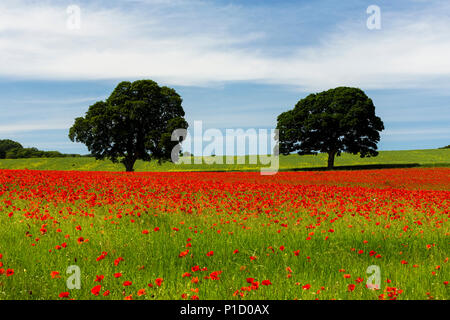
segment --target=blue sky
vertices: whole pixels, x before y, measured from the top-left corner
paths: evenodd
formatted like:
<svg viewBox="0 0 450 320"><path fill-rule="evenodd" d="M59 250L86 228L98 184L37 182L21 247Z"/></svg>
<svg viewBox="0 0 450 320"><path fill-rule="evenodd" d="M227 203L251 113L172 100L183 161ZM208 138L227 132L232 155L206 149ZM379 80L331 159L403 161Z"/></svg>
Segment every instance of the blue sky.
<svg viewBox="0 0 450 320"><path fill-rule="evenodd" d="M67 135L74 118L82 115L92 103L106 98L120 81L148 78L175 88L182 97L188 121L202 120L206 128L274 128L278 114L293 107L298 100L311 93L342 85L360 87L374 100L377 113L384 121L386 127L378 148L386 150L434 148L450 144L450 4L446 1L419 0L377 1L224 1L181 0L39 1L12 0L0 5L0 138L14 139L26 146L35 146L41 149L66 152L88 153L83 145L70 142ZM367 7L374 4L381 8L381 30L370 30L366 27ZM66 9L71 4L79 5L81 16L80 29L71 30L66 27L68 16Z"/></svg>

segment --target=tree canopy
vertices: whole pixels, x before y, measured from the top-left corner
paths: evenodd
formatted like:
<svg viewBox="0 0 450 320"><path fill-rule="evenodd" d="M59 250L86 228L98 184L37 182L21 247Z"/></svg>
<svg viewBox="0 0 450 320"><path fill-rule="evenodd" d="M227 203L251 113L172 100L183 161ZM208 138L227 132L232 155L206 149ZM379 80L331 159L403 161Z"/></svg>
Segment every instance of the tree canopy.
<svg viewBox="0 0 450 320"><path fill-rule="evenodd" d="M384 130L384 125L381 119L375 115L375 107L372 100L360 89L348 87L340 87L319 93L309 95L297 103L293 109L280 114L277 119L277 128L279 132L279 139L280 152L284 155L297 151L298 155L324 153L328 153L328 168L333 168L335 156L339 156L343 152L358 154L362 157L378 156L377 145L380 139L380 131Z"/></svg>
<svg viewBox="0 0 450 320"><path fill-rule="evenodd" d="M31 148L25 148L18 142L9 139L0 140L0 159L8 159L31 158L46 158L69 157L78 157L81 155L75 154L64 154L57 151L43 151L33 147Z"/></svg>
<svg viewBox="0 0 450 320"><path fill-rule="evenodd" d="M2 159L6 158L6 155L8 151L15 150L23 149L23 146L19 143L15 141L7 139L3 139L5 140L0 140L0 159Z"/></svg>
<svg viewBox="0 0 450 320"><path fill-rule="evenodd" d="M108 158L115 162L119 161L124 164L126 171L132 171L136 160L149 161L156 158L159 162L170 159L172 149L181 142L181 137L179 141L172 141L171 136L174 129L187 129L188 125L184 118L185 113L182 107L182 100L175 90L165 86L161 87L155 82L151 80L139 80L132 82L121 81L106 100L97 102L90 106L84 117L76 118L74 125L70 128L69 135L70 140L84 143L95 158L100 159Z"/></svg>

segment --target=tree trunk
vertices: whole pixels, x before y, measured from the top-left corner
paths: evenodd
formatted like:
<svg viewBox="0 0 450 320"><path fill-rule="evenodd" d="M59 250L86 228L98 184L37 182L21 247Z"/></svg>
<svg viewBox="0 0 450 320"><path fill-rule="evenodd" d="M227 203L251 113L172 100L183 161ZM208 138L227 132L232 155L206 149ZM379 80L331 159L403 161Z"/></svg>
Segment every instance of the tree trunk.
<svg viewBox="0 0 450 320"><path fill-rule="evenodd" d="M332 151L328 152L328 170L330 170L334 168L334 161L336 152L335 151Z"/></svg>
<svg viewBox="0 0 450 320"><path fill-rule="evenodd" d="M132 172L134 171L133 166L134 168L134 164L136 160L134 159L128 158L124 158L126 159L123 159L122 163L123 163L126 169L126 172Z"/></svg>

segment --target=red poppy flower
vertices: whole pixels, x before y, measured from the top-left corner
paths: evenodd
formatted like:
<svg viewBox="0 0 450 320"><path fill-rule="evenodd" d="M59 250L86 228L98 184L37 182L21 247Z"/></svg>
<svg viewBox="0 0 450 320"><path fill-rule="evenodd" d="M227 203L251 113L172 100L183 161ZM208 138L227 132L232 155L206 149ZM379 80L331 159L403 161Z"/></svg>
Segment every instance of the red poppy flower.
<svg viewBox="0 0 450 320"><path fill-rule="evenodd" d="M116 266L118 266L121 261L125 261L124 260L122 257L118 257L120 258L115 259L114 264Z"/></svg>
<svg viewBox="0 0 450 320"><path fill-rule="evenodd" d="M263 280L261 283L261 285L267 286L272 284L270 280Z"/></svg>
<svg viewBox="0 0 450 320"><path fill-rule="evenodd" d="M146 295L146 293L145 289L140 289L139 291L138 289L137 295L140 296Z"/></svg>
<svg viewBox="0 0 450 320"><path fill-rule="evenodd" d="M97 257L96 261L99 261L105 259L105 257L106 257L108 253L106 252L102 252L102 254L98 257Z"/></svg>
<svg viewBox="0 0 450 320"><path fill-rule="evenodd" d="M194 272L196 272L200 270L200 268L198 265L193 267L190 269Z"/></svg>
<svg viewBox="0 0 450 320"><path fill-rule="evenodd" d="M163 279L162 278L158 278L156 279L155 280L155 284L160 287L163 281Z"/></svg>
<svg viewBox="0 0 450 320"><path fill-rule="evenodd" d="M94 282L102 282L103 278L104 280L104 275L96 275L96 280L95 278Z"/></svg>
<svg viewBox="0 0 450 320"><path fill-rule="evenodd" d="M98 296L99 293L101 289L101 285L96 285L98 286L94 286L91 290L91 293L96 296Z"/></svg>
<svg viewBox="0 0 450 320"><path fill-rule="evenodd" d="M181 258L185 256L189 253L189 250L188 249L185 251L180 252L179 257Z"/></svg>

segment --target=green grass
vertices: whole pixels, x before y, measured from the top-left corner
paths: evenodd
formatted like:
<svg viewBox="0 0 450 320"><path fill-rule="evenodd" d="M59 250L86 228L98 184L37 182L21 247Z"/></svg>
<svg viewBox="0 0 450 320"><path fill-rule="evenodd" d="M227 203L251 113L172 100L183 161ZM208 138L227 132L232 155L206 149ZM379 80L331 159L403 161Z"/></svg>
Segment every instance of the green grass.
<svg viewBox="0 0 450 320"><path fill-rule="evenodd" d="M377 157L367 158L361 158L357 155L345 154L336 158L335 165L337 169L368 168L399 167L425 167L436 166L445 167L450 166L450 149L430 149L426 150L381 151ZM0 159L0 169L24 169L47 170L69 170L92 171L124 171L123 165L119 163L115 164L108 160L103 161L92 158L35 158L31 159ZM262 166L258 164L249 164L249 158L238 157L234 159L234 164L184 164L176 165L170 162L167 162L160 165L155 161L149 162L137 161L135 167L135 171L141 172L150 171L257 171ZM327 160L327 154L300 156L295 154L287 156L280 156L280 171L322 168L326 166ZM238 160L245 160L245 164L236 164ZM219 160L220 156L213 158L208 158Z"/></svg>
<svg viewBox="0 0 450 320"><path fill-rule="evenodd" d="M160 181L148 184L139 191L131 185L122 192L117 192L115 201L108 203L101 200L114 182L115 177L101 177L97 181L79 179L79 185L72 184L75 190L81 188L89 192L88 197L74 200L63 191L66 187L62 180L52 180L40 175L25 186L26 178L11 186L13 197L8 197L9 191L0 197L0 203L11 198L14 204L0 212L0 251L5 268L14 268L15 274L9 277L0 274L0 299L57 299L60 292L68 291L66 268L72 264L81 268L81 290L69 290L73 299L104 299L103 295L93 296L89 290L99 283L94 281L97 275L105 275L101 293L110 289L109 299L121 299L133 293L133 299L180 299L183 293L194 295L191 289L198 288L200 299L238 299L232 293L247 285L246 278L268 279L274 284L246 293L244 299L361 299L376 300L383 291L372 291L364 288L368 275L365 270L371 265L377 265L381 268L382 289L393 286L404 291L398 299L428 299L427 292L435 299L450 299L448 288L442 283L450 278L446 261L449 252L447 223L436 229L435 223L439 218L427 220L424 213L414 209L416 201L406 201L401 194L388 195L370 209L375 196L361 197L361 201L348 202L338 212L345 211L343 217L334 222L330 221L334 208L350 196L340 189L300 189L300 194L292 194L293 200L299 197L311 205L299 208L276 206L282 211L276 215L246 215L237 210L232 215L220 214L214 209L206 209L200 214L188 214L180 212L160 212L157 205L170 206L171 201L152 197L159 194ZM266 187L255 185L252 191L236 186L228 201L218 202L228 211L228 204L245 203L266 192ZM178 184L164 184L165 199L192 189L195 183L185 186ZM205 189L191 197L196 204L205 205L201 197L208 199L217 192L222 199L224 194L219 189ZM181 275L196 265L209 267L207 272L192 272L200 278L197 285ZM389 215L377 215L392 208L404 209L400 219L391 220ZM312 215L314 208L327 211L331 217L318 226L317 219L323 215ZM185 250L188 237L192 239L189 256L178 258L180 251ZM223 271L218 281L202 278L217 270ZM162 287L149 288L147 284L160 277L164 279ZM347 288L358 277L365 278L361 284L357 284L354 292L349 292ZM98 205L87 204L93 193L99 194ZM24 218L23 212L41 212L33 218ZM444 220L443 209L429 204ZM103 250L109 253L104 260L95 261ZM269 193L279 198L286 193L270 190ZM51 271L60 271L60 278L51 279ZM147 296L137 297L138 289L146 289ZM55 246L67 242L67 248L55 251ZM125 260L115 267L113 260L122 256ZM418 217L426 223L418 227L413 223ZM368 254L372 249L381 254L381 259ZM403 232L405 223L413 227L414 231ZM76 243L79 236L90 240L82 244ZM124 288L122 284L126 280L133 281L132 286ZM292 278L287 278L287 266L293 269ZM370 210L370 219L364 219L364 210ZM124 274L118 280L112 276L118 271ZM126 180L116 182L116 187L122 187ZM40 231L44 222L47 230L44 235ZM368 190L379 198L384 194ZM312 285L308 291L301 288L306 284ZM289 228L282 228L281 222L289 223ZM314 234L311 240L306 239L312 230ZM205 256L211 250L215 251L212 257ZM149 235L142 234L143 229L149 229ZM300 250L300 255L294 256L293 250ZM118 205L123 197L128 203ZM400 263L402 259L408 261L407 266ZM427 250L428 243L437 245ZM356 208L363 210L358 214L354 214ZM304 228L316 224L316 229ZM160 228L159 232L152 231L155 226ZM249 260L250 255L258 258L253 261ZM179 231L173 231L172 227L180 227ZM344 274L351 274L350 278L344 278ZM285 246L284 252L279 249L281 245ZM233 254L234 249L239 249L239 253ZM8 212L15 212L10 218Z"/></svg>
<svg viewBox="0 0 450 320"><path fill-rule="evenodd" d="M132 293L134 299L180 299L183 293L194 295L191 289L198 288L200 299L240 299L232 293L248 285L245 278L269 279L274 284L246 293L244 299L376 299L389 285L404 290L398 299L450 299L449 287L442 283L449 281L448 258L449 249L448 198L443 190L435 193L395 192L366 189L363 194L347 195L347 188L311 187L290 191L288 186L270 189L270 185L246 184L245 180L231 188L216 183L207 188L195 189L209 181L185 181L181 179L176 183L155 179L150 175L142 181L119 175L82 179L84 173L75 173L76 179L67 184L60 177L52 180L45 175L26 172L26 179L13 174L0 187L0 234L1 268L14 268L14 276L0 275L0 299L57 299L60 292L68 291L66 269L70 264L81 267L81 290L70 290L70 297L76 299L105 299L101 294L97 297L90 293L96 275L105 275L101 293L110 289L109 299L121 299ZM335 165L346 168L429 166L450 166L450 150L383 151L375 158L364 159L346 154L338 158ZM88 158L57 158L53 159L34 159L0 160L0 168L16 169L107 171L123 171L122 165ZM175 165L137 162L136 171L224 170L256 170L258 166L240 165ZM306 156L289 155L281 158L281 170L323 167L326 163L326 155ZM368 276L366 268L375 264L381 268L382 290L374 291L363 288ZM209 272L198 272L199 284L180 276L194 265L207 266ZM201 214L188 214L180 211L166 212L162 208L183 207L185 203L206 208ZM256 200L263 210L272 207L274 216L254 215L256 209L249 209ZM278 205L276 201L284 197L307 205L298 207ZM217 269L222 271L220 282L202 278ZM179 253L186 249L187 238L192 238L190 254L184 258L178 258ZM358 277L365 278L352 293L346 287ZM162 287L149 288L147 284L159 277L164 279ZM95 261L103 250L109 255L102 261ZM382 254L379 259L369 255L370 249ZM61 278L51 279L51 271L59 271ZM112 262L119 256L126 259L117 266ZM148 295L137 297L138 289L146 289ZM68 244L67 249L55 250L63 241ZM344 216L333 223L330 219L342 212ZM292 278L287 278L286 266L293 269ZM312 230L307 226L315 226L312 240L306 238ZM82 244L76 243L79 236L90 240ZM124 280L132 280L132 286L123 288ZM122 272L124 277L117 279L113 277L114 272ZM403 232L404 225L409 225L414 231ZM42 235L40 229L45 223L48 232ZM318 226L319 218L323 219L325 212L328 219ZM289 229L280 227L281 221L289 224ZM210 249L214 251L214 257L205 256ZM111 202L98 200L111 195ZM92 203L94 193L98 195L97 204ZM219 201L215 207L206 207L213 201ZM312 285L308 291L301 288L306 284ZM419 226L414 223L418 218L424 223ZM300 256L293 255L293 250L300 250ZM405 174L405 179L415 179L412 175ZM161 227L159 232L152 231L155 226ZM258 260L250 261L249 256L255 256ZM400 264L401 260L409 261L407 265ZM31 212L37 216L25 218ZM141 234L147 228L151 234ZM233 254L233 249L239 249L239 254ZM348 272L350 279L342 277ZM172 227L180 227L177 233ZM79 224L81 231L75 229Z"/></svg>

